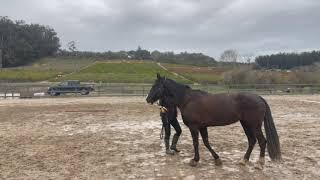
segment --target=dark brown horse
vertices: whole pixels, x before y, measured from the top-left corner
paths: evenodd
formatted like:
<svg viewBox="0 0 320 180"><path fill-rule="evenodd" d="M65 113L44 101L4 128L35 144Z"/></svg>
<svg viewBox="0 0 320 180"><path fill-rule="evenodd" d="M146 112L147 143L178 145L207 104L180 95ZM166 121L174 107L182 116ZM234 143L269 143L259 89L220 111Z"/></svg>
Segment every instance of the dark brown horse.
<svg viewBox="0 0 320 180"><path fill-rule="evenodd" d="M281 156L280 145L278 135L272 117L270 108L266 101L258 95L246 93L234 93L212 94L197 90L193 90L188 86L180 84L170 79L162 78L158 73L157 78L150 91L146 100L149 103L153 103L163 96L170 96L177 107L178 106L180 110L184 124L189 128L192 136L194 149L194 157L190 162L190 166L196 166L200 158L198 149L199 141L198 143L199 132L201 134L204 144L211 153L215 160L215 165L221 165L221 161L218 155L211 147L208 140L208 134L207 127L212 126L225 126L240 121L243 128L248 139L249 145L243 159L242 164L247 163L257 139L260 147L260 156L258 164L261 169L264 162L266 144L267 145L268 153L272 160L280 160ZM263 121L267 139L266 141L261 128Z"/></svg>

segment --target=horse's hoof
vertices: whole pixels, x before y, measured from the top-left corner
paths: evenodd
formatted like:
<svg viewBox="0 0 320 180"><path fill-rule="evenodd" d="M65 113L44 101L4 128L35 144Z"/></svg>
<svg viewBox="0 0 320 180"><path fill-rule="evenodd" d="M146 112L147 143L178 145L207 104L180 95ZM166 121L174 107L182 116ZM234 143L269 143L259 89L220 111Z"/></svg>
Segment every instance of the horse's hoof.
<svg viewBox="0 0 320 180"><path fill-rule="evenodd" d="M245 159L241 159L239 162L239 166L240 165L246 166L244 165L248 164L249 161Z"/></svg>
<svg viewBox="0 0 320 180"><path fill-rule="evenodd" d="M215 165L217 166L221 166L222 164L222 162L220 158L216 159L215 160Z"/></svg>
<svg viewBox="0 0 320 180"><path fill-rule="evenodd" d="M254 166L255 169L262 170L263 169L263 165L259 163L256 163Z"/></svg>
<svg viewBox="0 0 320 180"><path fill-rule="evenodd" d="M264 157L260 157L259 159L254 166L255 170L256 169L262 170L265 163L265 161Z"/></svg>
<svg viewBox="0 0 320 180"><path fill-rule="evenodd" d="M176 153L174 151L167 149L166 152L167 155L174 155Z"/></svg>
<svg viewBox="0 0 320 180"><path fill-rule="evenodd" d="M193 159L191 159L189 163L190 166L192 167L196 167L198 163L199 162L197 162Z"/></svg>
<svg viewBox="0 0 320 180"><path fill-rule="evenodd" d="M265 163L265 158L264 157L260 157L258 161L256 162L259 164L264 165Z"/></svg>

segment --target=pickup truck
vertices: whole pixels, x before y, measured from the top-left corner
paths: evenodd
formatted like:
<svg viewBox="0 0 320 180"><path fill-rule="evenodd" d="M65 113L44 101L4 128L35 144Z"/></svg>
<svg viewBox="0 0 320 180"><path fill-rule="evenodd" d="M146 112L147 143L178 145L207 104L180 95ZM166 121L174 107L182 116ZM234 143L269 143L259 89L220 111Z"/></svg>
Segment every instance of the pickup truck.
<svg viewBox="0 0 320 180"><path fill-rule="evenodd" d="M68 81L62 82L57 85L51 86L48 88L47 93L52 96L59 96L60 94L73 93L79 93L82 95L87 95L92 91L94 91L94 89L92 86L88 85L84 85L80 84L80 81L74 80L70 80Z"/></svg>

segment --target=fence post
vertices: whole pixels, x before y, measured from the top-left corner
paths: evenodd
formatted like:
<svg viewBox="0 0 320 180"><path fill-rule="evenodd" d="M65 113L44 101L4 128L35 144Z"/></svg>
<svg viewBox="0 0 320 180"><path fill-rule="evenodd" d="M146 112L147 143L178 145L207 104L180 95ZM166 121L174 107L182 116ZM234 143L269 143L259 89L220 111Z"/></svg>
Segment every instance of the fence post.
<svg viewBox="0 0 320 180"><path fill-rule="evenodd" d="M97 83L97 85L98 96L99 98L101 94L100 94L102 82L100 80L98 85Z"/></svg>
<svg viewBox="0 0 320 180"><path fill-rule="evenodd" d="M97 86L98 96L99 98L100 96L100 87L101 83Z"/></svg>
<svg viewBox="0 0 320 180"><path fill-rule="evenodd" d="M124 96L124 88L121 84L121 96Z"/></svg>
<svg viewBox="0 0 320 180"><path fill-rule="evenodd" d="M145 91L145 87L143 85L142 94L143 98L145 95L144 96Z"/></svg>

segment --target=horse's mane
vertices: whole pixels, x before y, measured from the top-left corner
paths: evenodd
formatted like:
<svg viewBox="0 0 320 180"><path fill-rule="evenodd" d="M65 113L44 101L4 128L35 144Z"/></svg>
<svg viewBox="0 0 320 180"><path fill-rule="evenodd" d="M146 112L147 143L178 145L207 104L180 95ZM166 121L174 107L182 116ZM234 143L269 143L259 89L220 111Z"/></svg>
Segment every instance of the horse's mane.
<svg viewBox="0 0 320 180"><path fill-rule="evenodd" d="M171 92L175 92L175 93L178 97L178 99L184 98L183 97L186 91L188 91L192 93L194 95L207 95L208 93L204 91L200 90L195 90L190 87L190 86L178 83L176 81L169 79L164 80L166 81L167 88L170 89ZM170 96L173 94L170 94L168 90L164 93L168 96Z"/></svg>
<svg viewBox="0 0 320 180"><path fill-rule="evenodd" d="M192 89L189 86L178 83L173 80L169 79L165 79L165 84L167 88L166 92L165 90L165 94L166 96L170 96L174 95L172 93L176 94L178 99L182 99L184 95L186 90L188 89Z"/></svg>

